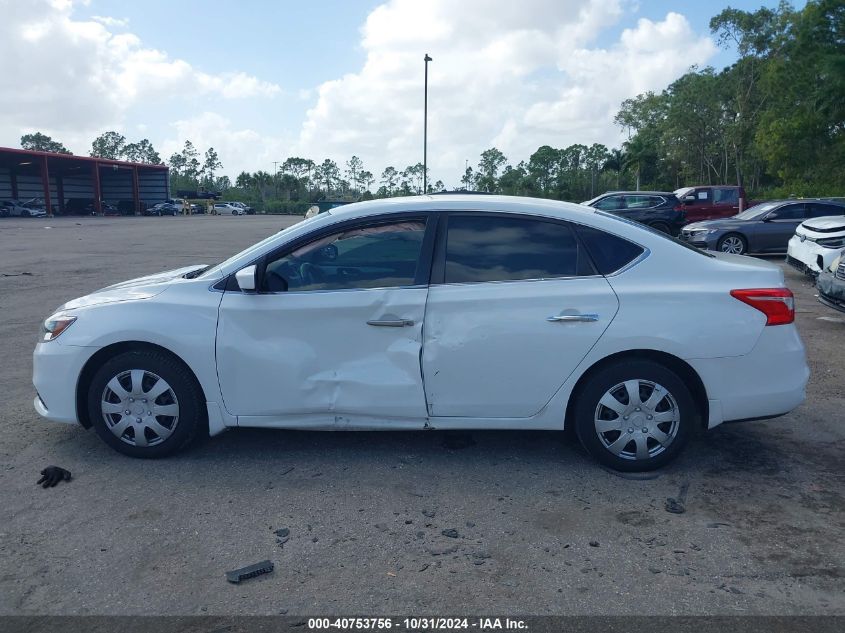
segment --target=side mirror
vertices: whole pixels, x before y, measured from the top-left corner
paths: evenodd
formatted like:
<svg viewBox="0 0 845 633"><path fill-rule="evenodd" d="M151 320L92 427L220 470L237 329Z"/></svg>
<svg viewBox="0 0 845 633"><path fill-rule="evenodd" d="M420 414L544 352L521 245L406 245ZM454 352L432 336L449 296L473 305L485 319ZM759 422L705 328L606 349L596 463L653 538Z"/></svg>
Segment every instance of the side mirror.
<svg viewBox="0 0 845 633"><path fill-rule="evenodd" d="M770 214L762 218L763 223L764 222L771 222L777 218L776 214Z"/></svg>
<svg viewBox="0 0 845 633"><path fill-rule="evenodd" d="M236 272L235 275L236 280L241 290L245 292L253 292L257 289L256 276L257 269L256 265L251 265Z"/></svg>

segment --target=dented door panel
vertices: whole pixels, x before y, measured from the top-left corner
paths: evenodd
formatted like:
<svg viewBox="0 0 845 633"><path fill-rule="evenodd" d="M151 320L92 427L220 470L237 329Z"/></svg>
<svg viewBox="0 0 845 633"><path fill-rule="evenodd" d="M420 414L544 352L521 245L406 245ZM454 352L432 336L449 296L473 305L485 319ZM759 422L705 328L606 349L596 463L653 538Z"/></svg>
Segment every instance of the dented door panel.
<svg viewBox="0 0 845 633"><path fill-rule="evenodd" d="M221 303L217 339L218 375L226 409L237 416L283 416L309 414L362 414L424 419L426 409L420 366L422 331L427 287L404 287L400 288L258 294L226 292ZM399 326L372 325L367 322L402 322Z"/></svg>

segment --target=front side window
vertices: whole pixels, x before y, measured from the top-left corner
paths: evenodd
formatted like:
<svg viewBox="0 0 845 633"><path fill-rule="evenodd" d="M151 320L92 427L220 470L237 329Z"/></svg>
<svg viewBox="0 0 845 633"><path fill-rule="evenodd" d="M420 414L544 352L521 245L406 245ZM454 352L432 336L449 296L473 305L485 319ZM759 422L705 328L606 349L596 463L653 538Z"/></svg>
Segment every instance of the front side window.
<svg viewBox="0 0 845 633"><path fill-rule="evenodd" d="M581 274L592 274L591 266L583 253L579 253L578 243L570 226L561 223L524 218L480 216L451 216L448 222L444 282L449 283L461 283L540 279L575 276Z"/></svg>
<svg viewBox="0 0 845 633"><path fill-rule="evenodd" d="M262 290L269 292L360 289L409 286L414 284L425 231L425 220L407 221L366 225L343 230L308 243L266 264Z"/></svg>
<svg viewBox="0 0 845 633"><path fill-rule="evenodd" d="M804 218L804 204L791 204L779 208L768 214L767 219L770 220L784 220L788 221L795 220L800 220Z"/></svg>

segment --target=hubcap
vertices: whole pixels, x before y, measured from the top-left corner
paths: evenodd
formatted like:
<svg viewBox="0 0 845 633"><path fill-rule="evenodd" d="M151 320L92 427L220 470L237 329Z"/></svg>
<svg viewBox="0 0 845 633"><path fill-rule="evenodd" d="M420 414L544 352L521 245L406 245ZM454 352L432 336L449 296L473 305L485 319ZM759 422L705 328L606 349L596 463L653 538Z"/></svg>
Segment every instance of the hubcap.
<svg viewBox="0 0 845 633"><path fill-rule="evenodd" d="M724 252L732 254L742 254L743 250L743 244L740 238L731 236L726 238L723 240L721 250Z"/></svg>
<svg viewBox="0 0 845 633"><path fill-rule="evenodd" d="M118 438L129 445L142 447L153 446L165 441L174 431L178 422L179 407L175 392L165 380L151 372L139 369L133 369L122 372L111 379L104 390L101 399L101 412L107 427Z"/></svg>
<svg viewBox="0 0 845 633"><path fill-rule="evenodd" d="M596 408L594 418L595 430L603 446L614 455L629 460L643 460L655 457L665 451L676 437L679 425L680 415L677 403L672 394L661 385L648 380L634 379L617 384L604 393Z"/></svg>

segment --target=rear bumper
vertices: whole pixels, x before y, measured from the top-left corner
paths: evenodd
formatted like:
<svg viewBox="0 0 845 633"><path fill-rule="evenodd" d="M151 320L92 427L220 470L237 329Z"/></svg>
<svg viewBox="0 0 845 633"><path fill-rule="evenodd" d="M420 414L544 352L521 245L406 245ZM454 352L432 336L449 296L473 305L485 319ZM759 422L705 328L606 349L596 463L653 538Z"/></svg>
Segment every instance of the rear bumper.
<svg viewBox="0 0 845 633"><path fill-rule="evenodd" d="M780 416L792 411L804 401L809 372L804 348L794 324L766 327L753 350L745 356L709 359L693 359L687 360L701 377L711 403L711 412L719 412L711 417L707 426L711 428L723 422Z"/></svg>

